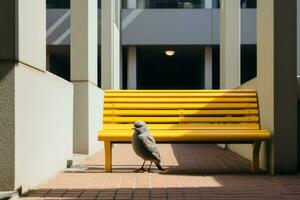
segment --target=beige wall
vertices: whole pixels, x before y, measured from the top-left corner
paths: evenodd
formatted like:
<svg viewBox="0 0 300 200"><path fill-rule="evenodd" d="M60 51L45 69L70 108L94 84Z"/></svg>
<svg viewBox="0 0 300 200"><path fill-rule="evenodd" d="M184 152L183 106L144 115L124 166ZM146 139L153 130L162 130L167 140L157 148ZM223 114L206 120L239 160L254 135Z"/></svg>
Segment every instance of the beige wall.
<svg viewBox="0 0 300 200"><path fill-rule="evenodd" d="M101 149L103 146L103 144L97 140L98 132L102 127L103 104L104 98L103 90L92 84L88 82L84 82L80 83L74 83L74 108L77 107L74 110L74 127L73 150L74 154L86 154L90 155Z"/></svg>
<svg viewBox="0 0 300 200"><path fill-rule="evenodd" d="M15 77L16 81L15 106L15 177L15 187L22 186L24 191L35 186L42 181L46 180L66 167L67 160L72 158L73 117L73 88L72 84L48 72L45 73L19 64L15 69L16 71Z"/></svg>
<svg viewBox="0 0 300 200"><path fill-rule="evenodd" d="M286 1L276 0L257 0L257 19L257 70L256 87L258 92L258 96L260 112L260 121L262 129L268 129L272 135L272 139L260 150L262 155L261 159L263 167L269 169L271 173L297 173L297 109L297 52L297 29L296 25L297 17L297 0ZM231 148L246 156L250 152L237 146L231 146ZM242 88L255 88L255 85L245 83Z"/></svg>
<svg viewBox="0 0 300 200"><path fill-rule="evenodd" d="M257 35L257 77L239 87L245 89L257 89L258 93L259 106L260 112L260 118L261 128L270 130L272 134L274 131L274 32L273 34L274 26L274 5L273 0L259 0L257 6L257 28L258 32ZM269 160L273 160L273 154L274 156L273 147L269 153L266 146L263 142L260 152L260 167L264 169L269 169L269 163L273 163ZM252 145L229 145L228 148L250 160L252 160ZM270 170L274 172L272 164Z"/></svg>
<svg viewBox="0 0 300 200"><path fill-rule="evenodd" d="M247 159L251 161L252 161L252 144L228 144L227 147L232 151L237 153ZM260 168L267 170L268 168L268 156L267 147L265 142L263 142L260 151ZM258 89L258 79L257 77L245 83L239 87L237 88L242 89Z"/></svg>
<svg viewBox="0 0 300 200"><path fill-rule="evenodd" d="M14 190L21 186L24 192L34 187L39 183L49 178L66 167L67 160L72 158L73 111L73 88L72 84L48 72L42 72L34 68L29 67L19 63L15 67L13 63L6 67L2 64L0 69L0 107L2 115L0 117L1 126L0 130L1 135L0 146L1 149L0 164L0 190Z"/></svg>

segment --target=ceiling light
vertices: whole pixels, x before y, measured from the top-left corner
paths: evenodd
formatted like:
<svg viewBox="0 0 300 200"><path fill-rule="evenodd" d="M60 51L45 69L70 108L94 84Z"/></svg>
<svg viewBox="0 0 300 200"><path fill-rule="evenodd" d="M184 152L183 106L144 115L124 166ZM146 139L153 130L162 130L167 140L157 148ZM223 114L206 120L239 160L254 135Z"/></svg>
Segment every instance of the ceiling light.
<svg viewBox="0 0 300 200"><path fill-rule="evenodd" d="M175 51L173 50L166 50L165 53L167 56L173 56L175 53Z"/></svg>

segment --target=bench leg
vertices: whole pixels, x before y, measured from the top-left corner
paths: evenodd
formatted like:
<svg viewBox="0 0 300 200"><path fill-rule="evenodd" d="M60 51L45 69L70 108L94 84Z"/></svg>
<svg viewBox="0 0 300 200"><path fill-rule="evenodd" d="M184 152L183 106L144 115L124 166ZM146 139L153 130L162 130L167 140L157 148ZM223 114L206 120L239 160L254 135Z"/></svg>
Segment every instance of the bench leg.
<svg viewBox="0 0 300 200"><path fill-rule="evenodd" d="M104 142L105 150L105 172L111 172L112 170L112 143L110 141L106 141Z"/></svg>
<svg viewBox="0 0 300 200"><path fill-rule="evenodd" d="M261 141L257 141L253 143L253 153L252 157L253 155L252 166L252 173L258 173L259 171L259 154L261 143Z"/></svg>

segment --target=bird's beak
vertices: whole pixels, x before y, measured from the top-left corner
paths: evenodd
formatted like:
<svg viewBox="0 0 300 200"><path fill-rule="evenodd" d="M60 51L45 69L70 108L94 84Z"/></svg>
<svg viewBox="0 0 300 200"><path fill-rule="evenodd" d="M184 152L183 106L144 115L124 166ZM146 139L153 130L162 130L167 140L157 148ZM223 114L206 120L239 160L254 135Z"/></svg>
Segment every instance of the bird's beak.
<svg viewBox="0 0 300 200"><path fill-rule="evenodd" d="M135 130L137 129L134 127L130 129Z"/></svg>

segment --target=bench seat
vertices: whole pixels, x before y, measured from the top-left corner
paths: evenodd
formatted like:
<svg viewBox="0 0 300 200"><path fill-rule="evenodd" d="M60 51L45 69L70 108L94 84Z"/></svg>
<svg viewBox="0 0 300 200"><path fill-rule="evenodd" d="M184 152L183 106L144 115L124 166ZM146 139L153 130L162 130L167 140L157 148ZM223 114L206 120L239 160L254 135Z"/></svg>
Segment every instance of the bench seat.
<svg viewBox="0 0 300 200"><path fill-rule="evenodd" d="M104 141L105 147L105 168L106 172L111 172L112 168L112 143L130 143L133 131L132 129L134 121L142 120L147 123L150 131L158 143L246 143L253 144L253 150L252 171L254 173L259 171L259 150L262 141L266 141L270 139L271 135L269 131L260 129L258 101L256 90L107 90L105 92L104 105L103 130L99 131L98 140Z"/></svg>
<svg viewBox="0 0 300 200"><path fill-rule="evenodd" d="M230 142L239 143L250 143L257 140L268 140L270 136L269 131L265 130L221 130L197 130L152 130L151 132L153 136L157 142L210 142L219 143L217 142L226 143L232 143ZM131 136L133 132L132 130L104 130L100 137L99 135L99 140L105 141L118 142L131 142Z"/></svg>

